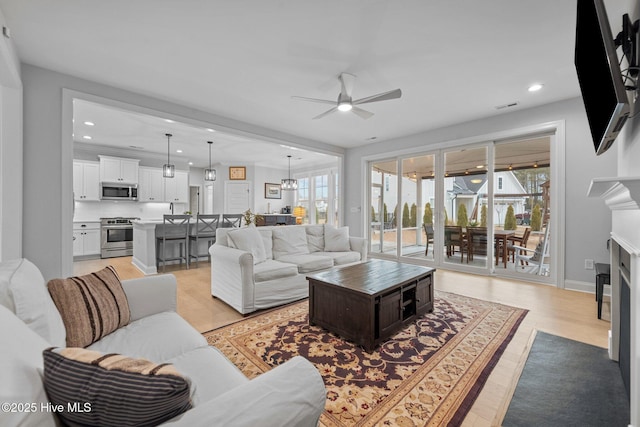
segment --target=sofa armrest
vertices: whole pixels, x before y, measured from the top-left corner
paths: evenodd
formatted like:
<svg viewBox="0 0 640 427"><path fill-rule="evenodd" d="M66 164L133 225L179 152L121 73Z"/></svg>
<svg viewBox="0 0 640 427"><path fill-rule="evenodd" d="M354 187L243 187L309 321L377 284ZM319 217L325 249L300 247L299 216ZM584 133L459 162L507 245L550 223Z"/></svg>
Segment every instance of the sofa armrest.
<svg viewBox="0 0 640 427"><path fill-rule="evenodd" d="M357 237L350 236L349 239L350 247L352 251L358 251L361 255L361 261L363 262L367 261L368 249L368 243L365 238Z"/></svg>
<svg viewBox="0 0 640 427"><path fill-rule="evenodd" d="M146 317L153 314L170 311L176 312L177 290L177 284L175 276L171 274L163 274L165 275L150 276L134 279L122 280L122 285L126 295L130 309L131 315L131 321Z"/></svg>
<svg viewBox="0 0 640 427"><path fill-rule="evenodd" d="M185 426L220 426L249 427L316 426L325 406L326 392L322 378L312 363L300 356L296 356L285 363L209 401L201 403L196 407L169 421L166 425Z"/></svg>
<svg viewBox="0 0 640 427"><path fill-rule="evenodd" d="M210 247L209 252L211 256L211 292L212 296L221 298L239 312L244 314L255 311L254 304L254 271L253 256L251 253L221 245L215 244Z"/></svg>

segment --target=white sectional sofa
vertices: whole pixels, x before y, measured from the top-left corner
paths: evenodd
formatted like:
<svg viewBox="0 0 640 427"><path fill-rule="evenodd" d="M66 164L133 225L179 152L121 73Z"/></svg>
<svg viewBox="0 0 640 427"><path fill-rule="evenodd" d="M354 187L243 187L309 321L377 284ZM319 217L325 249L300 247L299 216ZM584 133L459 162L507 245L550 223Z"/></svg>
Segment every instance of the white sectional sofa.
<svg viewBox="0 0 640 427"><path fill-rule="evenodd" d="M215 244L210 247L211 263L211 292L213 296L222 300L239 312L245 314L261 309L272 307L301 299L308 296L307 274L318 271L365 261L367 257L367 241L363 238L349 236L348 227L337 227L326 225L308 225L248 227L238 229L218 228Z"/></svg>
<svg viewBox="0 0 640 427"><path fill-rule="evenodd" d="M176 370L190 380L190 396L192 408L170 420L165 424L180 426L315 426L323 410L326 397L322 378L310 362L299 356L252 380L248 380L238 369L215 348L208 345L203 336L194 329L176 313L176 283L174 275L162 275L122 281L130 312L130 322L87 347L105 353L118 353L132 357L173 364ZM0 426L56 426L56 418L52 411L45 410L48 399L43 383L43 350L53 346L65 348L65 325L47 289L44 279L36 266L24 259L0 262L0 340L3 344L0 350L0 369L2 373L0 384L0 401L3 405L0 417Z"/></svg>

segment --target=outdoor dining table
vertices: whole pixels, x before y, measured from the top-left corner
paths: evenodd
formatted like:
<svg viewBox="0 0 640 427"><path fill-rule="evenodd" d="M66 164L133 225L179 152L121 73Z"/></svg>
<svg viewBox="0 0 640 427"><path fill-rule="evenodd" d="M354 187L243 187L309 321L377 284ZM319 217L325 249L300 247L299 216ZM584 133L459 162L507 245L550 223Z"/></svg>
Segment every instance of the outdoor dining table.
<svg viewBox="0 0 640 427"><path fill-rule="evenodd" d="M495 263L497 266L499 262L500 250L498 249L502 248L502 254L504 266L506 269L507 265L508 254L507 241L508 237L514 236L515 232L512 230L494 230L494 237L496 245L496 249L495 253L496 259Z"/></svg>

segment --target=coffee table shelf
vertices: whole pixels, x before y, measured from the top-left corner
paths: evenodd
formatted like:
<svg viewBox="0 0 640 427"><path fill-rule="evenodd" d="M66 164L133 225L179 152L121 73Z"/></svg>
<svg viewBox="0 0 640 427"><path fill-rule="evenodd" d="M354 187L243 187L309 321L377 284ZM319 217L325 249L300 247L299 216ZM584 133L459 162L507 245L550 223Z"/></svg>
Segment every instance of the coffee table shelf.
<svg viewBox="0 0 640 427"><path fill-rule="evenodd" d="M360 345L370 352L381 342L389 338L399 329L425 313L433 311L433 274L435 269L416 265L384 260L373 259L362 263L309 275L309 324L320 326Z"/></svg>

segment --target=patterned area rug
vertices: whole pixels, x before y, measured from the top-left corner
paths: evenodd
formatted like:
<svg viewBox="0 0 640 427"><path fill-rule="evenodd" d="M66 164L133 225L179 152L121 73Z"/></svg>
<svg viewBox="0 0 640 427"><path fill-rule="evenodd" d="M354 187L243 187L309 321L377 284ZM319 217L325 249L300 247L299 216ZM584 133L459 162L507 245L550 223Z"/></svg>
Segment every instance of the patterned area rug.
<svg viewBox="0 0 640 427"><path fill-rule="evenodd" d="M434 312L420 318L400 331L369 354L361 348L319 327L308 325L308 300L303 301L256 316L204 334L210 344L219 348L249 379L267 371L296 355L301 355L314 363L324 379L327 392L325 411L320 420L321 426L370 426L459 425L467 414L489 375L526 314L526 310L448 293L436 291Z"/></svg>

